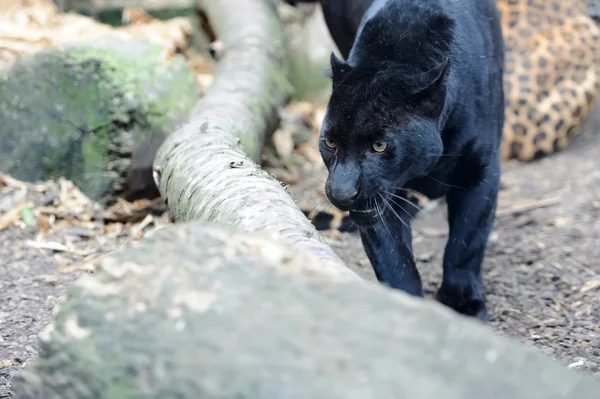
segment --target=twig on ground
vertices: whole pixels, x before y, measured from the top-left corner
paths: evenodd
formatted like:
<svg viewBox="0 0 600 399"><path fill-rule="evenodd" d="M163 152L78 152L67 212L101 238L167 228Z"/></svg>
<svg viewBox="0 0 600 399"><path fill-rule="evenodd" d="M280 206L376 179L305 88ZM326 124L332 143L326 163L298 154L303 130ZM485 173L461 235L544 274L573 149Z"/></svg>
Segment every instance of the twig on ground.
<svg viewBox="0 0 600 399"><path fill-rule="evenodd" d="M63 244L56 242L49 241L45 242L41 242L29 240L26 241L26 245L33 248L42 249L47 249L55 251L71 253L80 256L87 256L94 252L92 251L84 251L73 248L70 248Z"/></svg>
<svg viewBox="0 0 600 399"><path fill-rule="evenodd" d="M541 200L533 201L516 205L505 209L501 209L496 212L496 217L512 216L533 210L550 206L555 205L561 202L561 198L555 197L547 198Z"/></svg>

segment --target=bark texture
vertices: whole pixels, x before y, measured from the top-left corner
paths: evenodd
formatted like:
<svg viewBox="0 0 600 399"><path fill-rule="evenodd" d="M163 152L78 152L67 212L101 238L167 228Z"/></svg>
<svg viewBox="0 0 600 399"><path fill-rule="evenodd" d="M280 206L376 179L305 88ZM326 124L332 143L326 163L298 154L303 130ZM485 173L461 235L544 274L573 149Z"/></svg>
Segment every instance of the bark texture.
<svg viewBox="0 0 600 399"><path fill-rule="evenodd" d="M406 294L359 281L342 279L332 285L331 276L305 268L311 258L262 233L252 236L231 227L199 222L178 224L107 258L96 276L85 276L74 285L52 324L42 334L41 357L25 368L15 381L17 399L135 399L215 399L385 399L408 398L431 399L551 399L562 398L597 399L600 383L584 374L564 367L531 348L502 339L479 322L465 318L432 301L419 300Z"/></svg>
<svg viewBox="0 0 600 399"><path fill-rule="evenodd" d="M223 46L224 51L220 56L215 73L215 80L193 112L189 123L179 127L161 146L154 161L157 184L174 220L205 220L237 226L248 232L264 230L275 233L291 245L316 257L315 263L334 274L343 274L351 278L359 278L341 260L325 242L278 181L259 167L265 137L273 131L278 122L278 110L290 97L292 90L287 78L288 67L282 29L277 13L275 0L208 0L199 2Z"/></svg>

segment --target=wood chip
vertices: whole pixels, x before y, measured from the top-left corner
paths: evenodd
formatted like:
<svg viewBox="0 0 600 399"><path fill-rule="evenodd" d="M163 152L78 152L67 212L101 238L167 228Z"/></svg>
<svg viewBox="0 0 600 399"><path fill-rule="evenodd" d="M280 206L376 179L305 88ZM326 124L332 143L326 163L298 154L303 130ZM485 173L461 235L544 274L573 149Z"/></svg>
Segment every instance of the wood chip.
<svg viewBox="0 0 600 399"><path fill-rule="evenodd" d="M70 248L60 243L51 241L41 242L28 240L26 243L27 246L40 249L47 249L60 252L65 252L70 253L81 256L87 256L94 252L90 251L84 251L73 248Z"/></svg>
<svg viewBox="0 0 600 399"><path fill-rule="evenodd" d="M133 227L131 231L131 235L136 239L143 238L143 230L152 223L154 222L154 217L150 214L148 214L141 222Z"/></svg>
<svg viewBox="0 0 600 399"><path fill-rule="evenodd" d="M587 282L583 284L582 288L580 290L581 293L583 293L594 290L600 288L600 279L595 280L587 281Z"/></svg>
<svg viewBox="0 0 600 399"><path fill-rule="evenodd" d="M1 184L9 187L13 187L26 190L28 188L27 187L26 183L20 181L8 175L4 174L0 174L0 181L3 183Z"/></svg>
<svg viewBox="0 0 600 399"><path fill-rule="evenodd" d="M28 207L30 208L34 205L30 202L18 202L14 208L0 216L0 231L4 230L13 224L17 221L20 220L21 216L20 212L23 207Z"/></svg>
<svg viewBox="0 0 600 399"><path fill-rule="evenodd" d="M1 216L0 217L0 231L1 231L7 228L20 219L20 207L17 207L12 209Z"/></svg>

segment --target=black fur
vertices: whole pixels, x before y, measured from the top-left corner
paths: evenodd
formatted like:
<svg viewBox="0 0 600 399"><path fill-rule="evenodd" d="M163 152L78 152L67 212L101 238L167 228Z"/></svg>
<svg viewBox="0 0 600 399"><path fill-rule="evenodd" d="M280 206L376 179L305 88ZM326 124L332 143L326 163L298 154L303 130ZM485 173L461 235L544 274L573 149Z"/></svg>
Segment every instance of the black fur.
<svg viewBox="0 0 600 399"><path fill-rule="evenodd" d="M503 70L504 52L499 13L493 0L321 0L328 26L346 62L332 55L331 68L333 87L321 133L320 150L329 172L326 187L327 196L339 209L350 210L350 216L358 226L366 252L380 281L414 295L422 296L422 285L413 257L410 223L415 211L406 201L407 190L415 190L431 198L446 196L450 231L443 262L443 280L437 294L438 300L461 313L487 319L481 268L482 261L495 214L501 169L499 148L504 120ZM383 153L373 150L373 142L388 144ZM374 209L371 213L355 212Z"/></svg>

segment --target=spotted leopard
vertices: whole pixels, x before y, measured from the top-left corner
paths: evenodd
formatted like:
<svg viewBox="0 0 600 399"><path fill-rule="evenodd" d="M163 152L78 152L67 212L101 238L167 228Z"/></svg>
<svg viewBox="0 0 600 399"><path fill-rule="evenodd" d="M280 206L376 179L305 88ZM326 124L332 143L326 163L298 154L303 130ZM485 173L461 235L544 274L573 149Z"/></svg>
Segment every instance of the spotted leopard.
<svg viewBox="0 0 600 399"><path fill-rule="evenodd" d="M573 137L577 135L582 124L591 111L600 88L600 28L586 12L589 0L564 1L560 0L496 0L502 16L506 53L506 60L504 86L506 102L506 119L502 149L503 160L515 158L521 161L528 161L565 149Z"/></svg>
<svg viewBox="0 0 600 399"><path fill-rule="evenodd" d="M506 54L504 86L506 107L504 136L501 149L503 161L514 159L526 162L563 150L579 132L580 127L593 108L600 89L600 28L589 14L592 9L588 0L496 0L502 17ZM318 230L353 231L353 224L347 213L331 207L327 210L303 209L304 214L310 219ZM412 195L414 205L425 208L430 201L425 197Z"/></svg>

